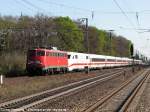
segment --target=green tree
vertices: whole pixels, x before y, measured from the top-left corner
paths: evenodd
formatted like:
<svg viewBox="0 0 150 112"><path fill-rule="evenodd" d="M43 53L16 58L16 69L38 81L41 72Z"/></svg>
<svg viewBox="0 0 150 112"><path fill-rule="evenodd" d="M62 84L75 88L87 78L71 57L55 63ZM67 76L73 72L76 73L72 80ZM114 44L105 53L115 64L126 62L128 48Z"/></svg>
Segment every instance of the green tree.
<svg viewBox="0 0 150 112"><path fill-rule="evenodd" d="M58 44L61 44L59 45L62 49L70 51L82 52L84 50L83 45L83 33L72 20L68 17L57 17L59 18L55 18L54 21L56 25L55 24L55 28L57 31L57 35L60 40Z"/></svg>

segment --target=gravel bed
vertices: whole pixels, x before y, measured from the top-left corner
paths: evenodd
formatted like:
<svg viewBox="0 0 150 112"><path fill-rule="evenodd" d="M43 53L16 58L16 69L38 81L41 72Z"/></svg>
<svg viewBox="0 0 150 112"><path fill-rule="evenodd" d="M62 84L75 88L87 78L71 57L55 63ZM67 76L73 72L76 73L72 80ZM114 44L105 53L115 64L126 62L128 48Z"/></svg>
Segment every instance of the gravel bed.
<svg viewBox="0 0 150 112"><path fill-rule="evenodd" d="M70 95L63 97L58 98L60 99L56 99L47 103L47 104L41 107L37 107L39 108L48 109L65 109L69 112L78 112L82 111L87 107L92 104L100 98L106 94L112 91L112 89L116 88L117 87L132 76L134 75L131 75L131 72L127 72L125 76L125 78L123 74L118 77L114 78L99 84L100 85L97 85L91 88L87 89L84 90L69 96Z"/></svg>
<svg viewBox="0 0 150 112"><path fill-rule="evenodd" d="M110 72L113 70L111 69L104 69L106 70L98 71L92 71L88 74L83 73L85 72L70 73L64 74L60 74L45 76L38 76L30 77L26 76L22 77L8 78L4 78L4 85L2 86L0 86L0 103L17 98L32 94L46 90L54 88L60 86L64 85L77 81L89 78L94 77L98 75L102 75L103 73Z"/></svg>
<svg viewBox="0 0 150 112"><path fill-rule="evenodd" d="M150 112L150 99L149 101L150 97L150 79L148 79L145 89L143 92L143 93L140 97L140 101L139 101L135 112Z"/></svg>

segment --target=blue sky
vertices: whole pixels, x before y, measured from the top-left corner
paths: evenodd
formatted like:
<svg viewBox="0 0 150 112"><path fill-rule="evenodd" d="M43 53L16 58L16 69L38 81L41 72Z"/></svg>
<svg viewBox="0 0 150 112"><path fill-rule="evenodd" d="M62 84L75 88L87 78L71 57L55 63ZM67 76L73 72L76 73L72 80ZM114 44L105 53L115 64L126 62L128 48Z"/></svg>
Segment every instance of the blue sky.
<svg viewBox="0 0 150 112"><path fill-rule="evenodd" d="M113 29L115 34L117 35L121 35L132 41L137 49L141 52L150 57L150 32L140 33L138 33L143 31L134 29L146 29L150 28L150 9L149 4L150 6L150 0L116 0L119 5L121 8L125 13L125 15L122 14L120 8L115 4L114 0L5 0L1 0L0 3L0 14L3 15L8 15L19 16L21 13L25 15L30 15L32 16L38 13L44 13L45 15L54 16L68 16L72 18L72 19L76 19L85 17L89 18L89 24L97 27L100 29L108 30ZM94 13L93 12L94 15L92 20L92 10ZM138 15L138 19L139 23L138 25L137 19ZM136 14L137 11L137 15Z"/></svg>

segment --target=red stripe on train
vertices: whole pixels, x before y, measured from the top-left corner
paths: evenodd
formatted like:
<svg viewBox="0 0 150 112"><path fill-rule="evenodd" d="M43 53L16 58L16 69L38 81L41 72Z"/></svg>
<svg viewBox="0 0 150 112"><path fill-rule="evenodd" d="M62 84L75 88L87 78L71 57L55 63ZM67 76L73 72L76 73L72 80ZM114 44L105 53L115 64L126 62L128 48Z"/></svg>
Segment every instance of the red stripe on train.
<svg viewBox="0 0 150 112"><path fill-rule="evenodd" d="M114 62L116 63L112 62L105 62L103 63L76 63L72 64L69 66L67 67L75 66L88 65L92 65L105 64L129 64L125 62L121 63L118 63Z"/></svg>

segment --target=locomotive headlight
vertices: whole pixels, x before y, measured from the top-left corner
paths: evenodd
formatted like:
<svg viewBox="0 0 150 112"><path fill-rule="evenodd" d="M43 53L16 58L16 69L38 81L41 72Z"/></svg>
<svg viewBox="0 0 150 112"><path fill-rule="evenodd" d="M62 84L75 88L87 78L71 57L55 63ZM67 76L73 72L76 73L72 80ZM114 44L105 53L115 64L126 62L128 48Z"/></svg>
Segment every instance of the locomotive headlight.
<svg viewBox="0 0 150 112"><path fill-rule="evenodd" d="M36 60L35 62L36 64L40 64L42 63L38 60Z"/></svg>
<svg viewBox="0 0 150 112"><path fill-rule="evenodd" d="M35 61L28 61L28 64L41 64L41 61L37 60L33 60Z"/></svg>

